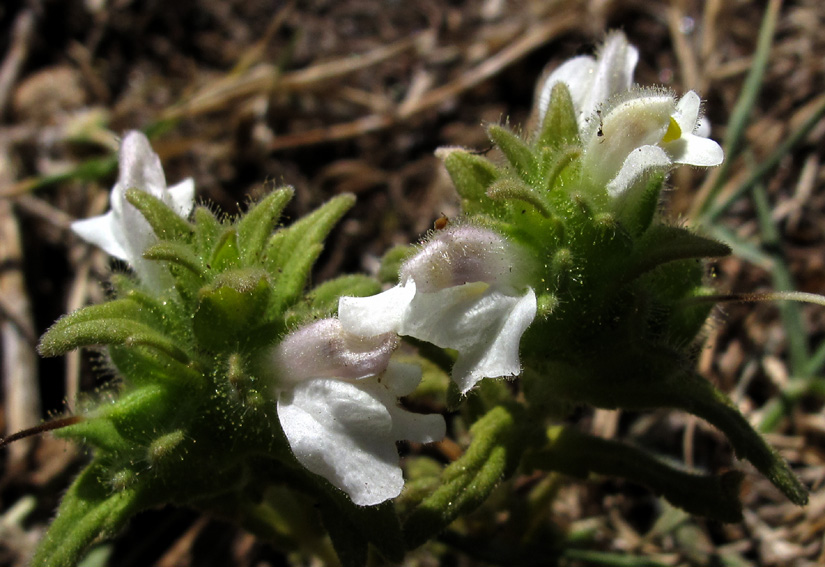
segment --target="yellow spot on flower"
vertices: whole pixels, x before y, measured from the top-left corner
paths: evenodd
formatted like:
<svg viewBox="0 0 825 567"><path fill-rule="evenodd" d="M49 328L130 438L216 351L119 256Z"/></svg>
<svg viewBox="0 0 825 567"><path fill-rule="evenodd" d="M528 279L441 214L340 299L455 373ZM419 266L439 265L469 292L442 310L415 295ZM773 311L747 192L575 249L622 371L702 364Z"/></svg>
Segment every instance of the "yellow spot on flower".
<svg viewBox="0 0 825 567"><path fill-rule="evenodd" d="M674 117L671 116L668 128L661 141L667 143L677 140L682 136L682 132L681 128L677 122Z"/></svg>

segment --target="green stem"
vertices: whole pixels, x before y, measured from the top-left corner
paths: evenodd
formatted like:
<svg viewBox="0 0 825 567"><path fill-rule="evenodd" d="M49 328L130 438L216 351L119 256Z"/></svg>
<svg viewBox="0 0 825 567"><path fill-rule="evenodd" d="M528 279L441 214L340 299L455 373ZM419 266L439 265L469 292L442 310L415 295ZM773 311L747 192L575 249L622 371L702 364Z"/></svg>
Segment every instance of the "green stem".
<svg viewBox="0 0 825 567"><path fill-rule="evenodd" d="M421 545L443 530L455 519L474 510L483 503L499 482L511 474L520 460L525 444L525 417L520 407L513 404L509 407L498 406L474 423L470 430L474 437L472 443L462 457L446 468L442 474L441 485L435 492L423 500L411 513L403 527L408 548L412 549Z"/></svg>
<svg viewBox="0 0 825 567"><path fill-rule="evenodd" d="M673 504L692 514L706 516L726 522L740 521L742 517L739 490L742 474L732 471L720 476L699 475L675 468L664 461L638 448L622 443L591 436L566 426L554 426L547 431L548 445L539 451L528 455L524 462L528 466L583 477L591 473L621 477L647 486Z"/></svg>
<svg viewBox="0 0 825 567"><path fill-rule="evenodd" d="M544 361L524 373L534 391L529 393L531 400L553 396L562 398L574 403L587 404L600 408L642 410L661 408L681 409L704 419L722 431L729 440L738 456L748 460L795 504L804 505L808 499L808 489L798 480L784 460L768 445L727 397L707 380L685 367L687 363L666 352L655 352L652 348L643 353L634 352L594 354L589 365ZM541 372L534 374L536 368L541 368Z"/></svg>

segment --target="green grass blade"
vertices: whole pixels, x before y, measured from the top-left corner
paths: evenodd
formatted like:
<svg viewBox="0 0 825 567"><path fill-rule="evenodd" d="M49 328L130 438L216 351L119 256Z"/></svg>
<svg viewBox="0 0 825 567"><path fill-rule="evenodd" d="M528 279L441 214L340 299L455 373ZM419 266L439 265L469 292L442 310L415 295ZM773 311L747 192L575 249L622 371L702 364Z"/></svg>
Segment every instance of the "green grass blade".
<svg viewBox="0 0 825 567"><path fill-rule="evenodd" d="M781 238L771 216L771 208L763 185L759 184L754 187L753 196L763 242L766 249L775 251L770 254L773 258L773 267L770 273L774 288L779 291L794 291L795 287L792 277L781 253ZM807 365L809 357L807 342L807 334L803 326L800 305L792 301L783 301L778 304L787 337L791 367L791 374L800 378L800 373Z"/></svg>
<svg viewBox="0 0 825 567"><path fill-rule="evenodd" d="M772 0L765 12L761 25L756 49L750 71L743 85L742 91L735 105L728 123L727 131L723 145L725 160L720 167L716 177L716 181L699 208L699 213L704 213L715 201L717 196L728 176L730 168L739 150L746 127L761 88L770 53L777 21L781 0Z"/></svg>
<svg viewBox="0 0 825 567"><path fill-rule="evenodd" d="M728 207L756 184L760 182L794 148L804 140L825 115L825 97L821 103L804 123L781 143L767 158L758 165L742 184L729 194L722 203L712 204L707 199L702 207L707 210L701 217L703 221L709 224L715 221Z"/></svg>

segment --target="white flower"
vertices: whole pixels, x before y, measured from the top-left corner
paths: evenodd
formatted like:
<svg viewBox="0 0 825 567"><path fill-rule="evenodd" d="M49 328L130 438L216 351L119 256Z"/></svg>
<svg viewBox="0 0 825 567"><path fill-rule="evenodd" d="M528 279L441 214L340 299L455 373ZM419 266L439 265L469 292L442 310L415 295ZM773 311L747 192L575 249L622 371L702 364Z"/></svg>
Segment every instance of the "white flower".
<svg viewBox="0 0 825 567"><path fill-rule="evenodd" d="M323 319L290 333L272 352L270 361L277 377L278 415L283 431L296 458L305 467L347 493L355 504L364 506L375 505L398 496L404 483L395 442L400 439L425 443L440 440L446 434L443 416L414 414L398 406L397 399L412 392L421 380L420 367L389 361L398 343L397 335L391 333L365 338L347 333L337 319Z"/></svg>
<svg viewBox="0 0 825 567"><path fill-rule="evenodd" d="M567 61L550 74L543 82L537 96L540 124L543 119L549 105L552 89L559 82L565 83L569 89L574 106L577 112L577 120L580 130L584 129L593 118L604 103L613 96L627 91L631 88L634 71L639 57L638 50L628 43L622 32L612 32L605 39L596 58L589 56L578 56Z"/></svg>
<svg viewBox="0 0 825 567"><path fill-rule="evenodd" d="M537 306L534 290L525 285L525 263L516 249L498 234L486 229L466 225L448 228L439 232L418 253L403 264L399 274L399 285L375 296L364 298L342 297L339 302L339 317L345 329L360 336L370 336L393 332L426 341L443 348L450 348L459 351L451 376L464 394L481 379L516 375L520 373L519 344L522 335L535 317Z"/></svg>
<svg viewBox="0 0 825 567"><path fill-rule="evenodd" d="M110 199L111 210L104 215L72 223L72 230L85 240L98 246L111 255L129 264L141 280L148 285L156 285L160 277L157 263L144 259L143 252L157 240L151 227L139 211L126 200L126 191L131 188L142 190L160 199L182 217L187 217L193 208L194 198L194 183L192 179L188 179L168 189L159 158L153 151L145 135L137 131L129 131L122 141L119 154L119 177L111 192Z"/></svg>
<svg viewBox="0 0 825 567"><path fill-rule="evenodd" d="M699 113L700 99L693 91L687 92L677 104L671 94L661 91L637 88L613 99L601 114L598 122L593 120L582 133L584 147L582 165L583 178L595 187L606 187L609 195L616 197L627 191L639 179L651 171L668 171L675 163L707 167L717 165L723 161L723 151L716 141L694 134L700 127Z"/></svg>
<svg viewBox="0 0 825 567"><path fill-rule="evenodd" d="M543 81L537 95L537 105L541 121L548 108L553 87L561 81L566 84L570 92L583 145L582 175L585 182L598 190L604 188L614 198L622 196L635 187L643 186L652 173L667 173L676 163L705 167L720 165L724 157L721 147L708 137L709 129L700 116L700 97L691 90L676 103L674 97L668 92L631 86L639 55L637 49L628 43L623 33L613 32L607 36L596 58L585 56L574 57L560 66Z"/></svg>
<svg viewBox="0 0 825 567"><path fill-rule="evenodd" d="M721 164L724 158L723 150L716 142L708 138L710 131L709 123L700 117L701 100L698 94L693 91L688 91L679 101L670 119L668 129L659 144L676 164L683 164L704 167L712 167Z"/></svg>

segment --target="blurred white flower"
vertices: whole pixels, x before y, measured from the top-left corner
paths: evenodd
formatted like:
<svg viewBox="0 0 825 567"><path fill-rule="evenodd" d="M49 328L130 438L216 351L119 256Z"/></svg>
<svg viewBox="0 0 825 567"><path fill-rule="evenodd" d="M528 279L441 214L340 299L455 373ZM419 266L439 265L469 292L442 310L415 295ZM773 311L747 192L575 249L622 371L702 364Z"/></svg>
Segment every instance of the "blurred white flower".
<svg viewBox="0 0 825 567"><path fill-rule="evenodd" d="M494 231L465 225L452 227L438 232L416 255L406 261L400 269L398 285L380 294L367 298L342 297L339 302L339 317L345 329L360 336L366 337L395 332L458 351L458 356L451 375L462 393L466 393L481 379L516 375L520 373L519 346L522 335L535 317L537 307L535 292L525 284L526 274L525 263L516 248Z"/></svg>
<svg viewBox="0 0 825 567"><path fill-rule="evenodd" d="M421 370L418 366L393 362L390 358L399 341L394 332L366 338L347 333L337 319L323 319L292 332L272 351L270 363L277 379L278 415L284 433L297 460L310 471L327 479L330 483L347 493L356 505L375 505L398 496L404 483L395 442L401 439L425 443L437 441L445 436L445 423L442 415L423 415L410 412L398 406L398 398L412 392L421 380Z"/></svg>
<svg viewBox="0 0 825 567"><path fill-rule="evenodd" d="M638 50L628 43L624 33L616 31L608 34L599 50L597 58L589 56L578 56L570 59L553 71L546 79L538 81L541 86L537 94L537 104L539 111L539 124L542 121L549 105L552 89L559 82L565 83L569 89L574 106L577 112L577 120L580 131L585 128L605 102L615 95L628 91L632 87L633 74L639 57Z"/></svg>
<svg viewBox="0 0 825 567"><path fill-rule="evenodd" d="M72 230L85 240L100 247L109 254L129 264L143 283L156 287L160 277L158 264L143 258L143 252L157 240L152 228L139 211L126 200L125 194L128 189L135 188L146 192L161 200L182 217L187 217L194 206L194 183L192 179L188 179L168 189L159 157L153 152L146 136L139 131L129 131L121 143L119 154L119 177L111 192L110 199L111 210L104 215L72 223Z"/></svg>

